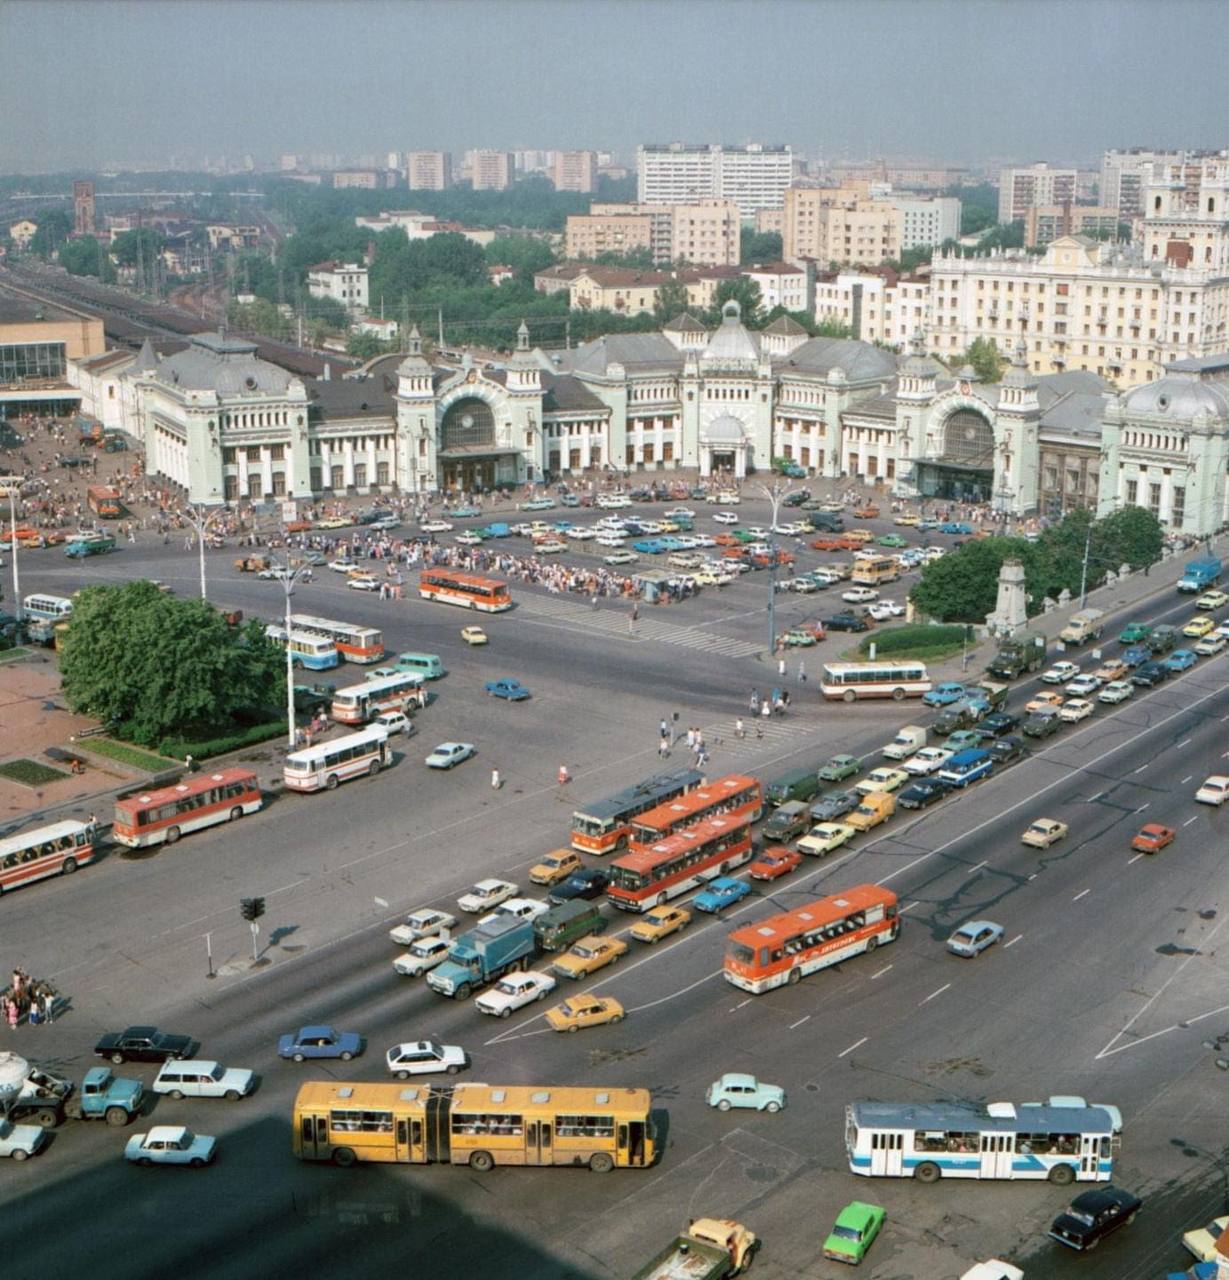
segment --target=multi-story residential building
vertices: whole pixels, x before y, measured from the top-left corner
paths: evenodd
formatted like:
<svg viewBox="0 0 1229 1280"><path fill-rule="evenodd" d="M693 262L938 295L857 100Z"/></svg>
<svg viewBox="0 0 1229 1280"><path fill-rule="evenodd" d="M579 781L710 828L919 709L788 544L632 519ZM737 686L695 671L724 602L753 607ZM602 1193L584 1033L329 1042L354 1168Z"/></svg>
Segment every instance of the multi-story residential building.
<svg viewBox="0 0 1229 1280"><path fill-rule="evenodd" d="M554 152L540 149L523 149L512 152L514 167L516 172L528 174L537 173L549 174L552 168Z"/></svg>
<svg viewBox="0 0 1229 1280"><path fill-rule="evenodd" d="M1024 243L1027 248L1044 247L1061 236L1084 235L1095 238L1116 237L1119 225L1119 217L1115 208L1100 205L1094 206L1065 204L1060 206L1032 206L1026 212L1024 220Z"/></svg>
<svg viewBox="0 0 1229 1280"><path fill-rule="evenodd" d="M638 201L642 203L683 204L714 198L735 202L743 217L752 217L757 209L781 207L784 192L792 180L793 156L790 146L754 143L743 146L726 146L718 144L691 145L682 143L642 144L637 151Z"/></svg>
<svg viewBox="0 0 1229 1280"><path fill-rule="evenodd" d="M810 260L826 266L830 263L875 266L885 260L899 258L904 214L887 202L873 199L866 184L840 188L814 188L790 187L785 191L783 256L787 261L798 263Z"/></svg>
<svg viewBox="0 0 1229 1280"><path fill-rule="evenodd" d="M360 264L344 264L331 260L316 264L309 268L307 279L309 293L316 298L331 298L352 311L363 311L368 307L368 269Z"/></svg>
<svg viewBox="0 0 1229 1280"><path fill-rule="evenodd" d="M1181 180L1187 192L1187 200L1193 204L1197 199L1203 163L1210 160L1229 160L1229 151L1167 150L1134 148L1126 150L1109 149L1104 154L1100 171L1099 203L1116 211L1120 221L1128 222L1143 215L1145 190L1154 174L1166 171L1172 175L1175 168L1181 168Z"/></svg>
<svg viewBox="0 0 1229 1280"><path fill-rule="evenodd" d="M408 187L412 190L443 190L452 185L451 154L445 151L408 151L406 155L406 171Z"/></svg>
<svg viewBox="0 0 1229 1280"><path fill-rule="evenodd" d="M765 312L770 312L779 306L791 311L804 311L807 307L807 273L805 269L783 261L764 264L742 266L739 273L755 283L760 290L761 304Z"/></svg>
<svg viewBox="0 0 1229 1280"><path fill-rule="evenodd" d="M696 266L731 266L739 263L741 220L737 203L727 199L709 199L685 205L674 205L671 210L671 238L670 261L687 263Z"/></svg>
<svg viewBox="0 0 1229 1280"><path fill-rule="evenodd" d="M627 254L644 249L653 250L653 215L627 212L592 212L586 215L569 215L566 220L565 241L565 254L570 259L593 259L604 253ZM654 261L668 261L665 255L654 254ZM605 206L620 210L633 208L631 206Z"/></svg>
<svg viewBox="0 0 1229 1280"><path fill-rule="evenodd" d="M597 163L594 151L582 150L580 151L556 151L551 154L550 176L556 190L565 190L586 193L592 192L596 185Z"/></svg>
<svg viewBox="0 0 1229 1280"><path fill-rule="evenodd" d="M291 153L282 153L279 158L279 170L284 173L296 171L299 167L299 157Z"/></svg>
<svg viewBox="0 0 1229 1280"><path fill-rule="evenodd" d="M505 190L512 184L514 172L514 163L511 153L502 151L487 149L475 149L467 152L465 160L467 172L474 190Z"/></svg>
<svg viewBox="0 0 1229 1280"><path fill-rule="evenodd" d="M819 273L814 284L813 314L816 321L847 325L852 338L904 350L915 333L926 332L930 306L930 283L928 277L920 275L901 276L889 267L873 271Z"/></svg>
<svg viewBox="0 0 1229 1280"><path fill-rule="evenodd" d="M567 257L594 257L603 252L625 253L640 248L649 248L654 264L664 265L681 261L700 266L721 266L738 264L741 222L736 204L720 200L704 200L682 205L592 203L589 215L572 215L567 218L565 241Z"/></svg>
<svg viewBox="0 0 1229 1280"><path fill-rule="evenodd" d="M785 221L784 204L779 208L756 210L753 223L754 231L758 234L774 233L783 234Z"/></svg>
<svg viewBox="0 0 1229 1280"><path fill-rule="evenodd" d="M850 164L820 166L828 185L843 186L859 182L884 183L905 191L940 191L968 182L970 176L968 170L959 168L921 165L891 165L882 160Z"/></svg>
<svg viewBox="0 0 1229 1280"><path fill-rule="evenodd" d="M380 175L374 170L348 170L335 172L332 176L333 185L335 189L378 189L382 185Z"/></svg>
<svg viewBox="0 0 1229 1280"><path fill-rule="evenodd" d="M1175 265L1200 268L1223 275L1229 274L1229 158L1228 154L1225 159L1201 162L1198 183L1191 196L1189 165L1154 166L1146 192L1146 210L1143 226L1143 249L1147 262L1167 261Z"/></svg>
<svg viewBox="0 0 1229 1280"><path fill-rule="evenodd" d="M1036 205L1053 206L1076 201L1077 172L1074 168L1068 169L1052 168L1048 163L1040 162L1027 167L1004 168L1000 172L998 222L1005 223L1024 219L1029 208Z"/></svg>
<svg viewBox="0 0 1229 1280"><path fill-rule="evenodd" d="M901 252L924 246L937 246L960 235L961 201L954 197L939 197L925 198L910 194L890 191L876 197L880 201L889 205L901 214L900 233Z"/></svg>
<svg viewBox="0 0 1229 1280"><path fill-rule="evenodd" d="M601 309L629 315L653 312L657 307L660 289L666 284L680 284L685 287L690 308L707 309L713 305L717 289L723 281L738 278L741 269L731 266L692 267L675 271L640 270L618 267L593 266L585 268L569 279L569 305L574 309L596 310Z"/></svg>

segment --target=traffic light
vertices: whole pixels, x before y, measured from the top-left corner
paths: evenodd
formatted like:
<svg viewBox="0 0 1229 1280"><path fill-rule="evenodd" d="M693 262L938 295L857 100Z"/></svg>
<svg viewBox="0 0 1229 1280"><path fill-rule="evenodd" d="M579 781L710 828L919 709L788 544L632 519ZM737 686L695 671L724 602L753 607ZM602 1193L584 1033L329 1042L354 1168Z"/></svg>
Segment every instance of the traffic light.
<svg viewBox="0 0 1229 1280"><path fill-rule="evenodd" d="M266 904L264 897L256 897L254 898L246 898L241 900L241 914L245 920L253 923L265 914Z"/></svg>

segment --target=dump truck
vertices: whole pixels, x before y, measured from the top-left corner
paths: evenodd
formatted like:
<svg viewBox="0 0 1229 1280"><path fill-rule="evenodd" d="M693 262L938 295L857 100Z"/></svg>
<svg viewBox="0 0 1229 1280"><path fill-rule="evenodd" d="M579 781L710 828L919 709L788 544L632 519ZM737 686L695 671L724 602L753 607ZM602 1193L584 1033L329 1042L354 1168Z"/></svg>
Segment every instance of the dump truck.
<svg viewBox="0 0 1229 1280"><path fill-rule="evenodd" d="M1099 609L1086 609L1072 615L1067 624L1059 633L1059 639L1066 644L1081 644L1100 638L1104 629L1104 612Z"/></svg>
<svg viewBox="0 0 1229 1280"><path fill-rule="evenodd" d="M1044 665L1046 658L1046 638L1042 632L1026 631L1001 640L997 650L986 669L986 674L1004 679L1013 679L1032 672Z"/></svg>
<svg viewBox="0 0 1229 1280"><path fill-rule="evenodd" d="M680 1235L634 1275L632 1280L721 1280L741 1274L750 1268L758 1243L754 1233L737 1221L701 1218L691 1220L685 1233Z"/></svg>

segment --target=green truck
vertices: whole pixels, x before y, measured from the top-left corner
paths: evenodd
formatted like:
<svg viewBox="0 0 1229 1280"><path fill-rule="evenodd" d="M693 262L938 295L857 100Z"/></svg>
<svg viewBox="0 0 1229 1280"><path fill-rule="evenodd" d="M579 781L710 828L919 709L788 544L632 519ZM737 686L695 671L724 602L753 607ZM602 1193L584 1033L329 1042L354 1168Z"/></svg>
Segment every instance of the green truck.
<svg viewBox="0 0 1229 1280"><path fill-rule="evenodd" d="M987 674L1005 679L1013 679L1039 669L1046 661L1046 637L1040 632L1026 631L1000 641L998 649L985 670Z"/></svg>
<svg viewBox="0 0 1229 1280"><path fill-rule="evenodd" d="M750 1268L758 1243L756 1235L741 1224L732 1220L708 1219L693 1219L686 1230L647 1264L635 1273L632 1280L717 1280L738 1275Z"/></svg>

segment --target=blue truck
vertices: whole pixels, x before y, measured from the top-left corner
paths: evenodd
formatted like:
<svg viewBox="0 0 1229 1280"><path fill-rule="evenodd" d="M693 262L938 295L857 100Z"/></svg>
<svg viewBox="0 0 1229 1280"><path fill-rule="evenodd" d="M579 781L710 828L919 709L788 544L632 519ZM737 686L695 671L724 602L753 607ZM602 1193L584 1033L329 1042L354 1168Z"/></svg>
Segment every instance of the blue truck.
<svg viewBox="0 0 1229 1280"><path fill-rule="evenodd" d="M1188 562L1185 566L1183 576L1177 584L1177 591L1191 593L1202 592L1220 578L1222 571L1222 562L1219 558L1209 557Z"/></svg>
<svg viewBox="0 0 1229 1280"><path fill-rule="evenodd" d="M139 1080L116 1077L109 1067L99 1066L86 1072L79 1091L72 1081L27 1063L27 1074L15 1096L9 1101L9 1113L12 1118L27 1117L45 1128L56 1127L64 1118L85 1119L103 1119L110 1126L126 1125L141 1112L145 1095L143 1085Z"/></svg>
<svg viewBox="0 0 1229 1280"><path fill-rule="evenodd" d="M496 916L459 937L452 945L444 962L428 973L426 982L436 992L454 999L467 1000L474 990L491 983L510 970L522 967L522 962L536 954L536 938L532 921L508 916Z"/></svg>

